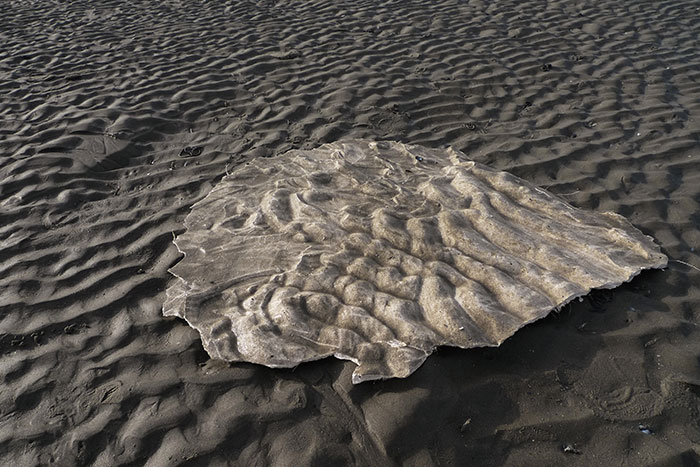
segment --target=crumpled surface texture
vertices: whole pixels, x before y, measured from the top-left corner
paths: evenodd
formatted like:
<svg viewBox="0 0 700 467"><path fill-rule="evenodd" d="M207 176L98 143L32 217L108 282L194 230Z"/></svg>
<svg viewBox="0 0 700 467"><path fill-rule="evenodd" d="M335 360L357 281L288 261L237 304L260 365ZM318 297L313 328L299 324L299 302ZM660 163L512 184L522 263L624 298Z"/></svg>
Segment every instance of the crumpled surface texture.
<svg viewBox="0 0 700 467"><path fill-rule="evenodd" d="M313 150L294 150L274 158L259 158L234 169L201 201L193 206L186 220L186 231L174 241L185 257L169 271L178 278L168 290L163 314L183 318L200 333L205 349L213 358L256 363L272 367L293 367L302 362L333 356L357 363L352 382L407 376L417 369L437 346L475 347L499 345L519 329L595 288L614 288L645 269L665 267L667 259L655 243L618 214L583 211L515 176L468 160L467 155L451 149L431 149L398 143L355 140L328 144Z"/></svg>

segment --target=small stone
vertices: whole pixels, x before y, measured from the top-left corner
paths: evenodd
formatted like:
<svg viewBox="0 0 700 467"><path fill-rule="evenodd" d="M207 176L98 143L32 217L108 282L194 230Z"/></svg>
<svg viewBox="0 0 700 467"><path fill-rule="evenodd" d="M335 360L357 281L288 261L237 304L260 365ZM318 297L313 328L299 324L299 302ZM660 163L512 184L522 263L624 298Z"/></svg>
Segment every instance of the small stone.
<svg viewBox="0 0 700 467"><path fill-rule="evenodd" d="M640 424L638 427L639 431L643 433L644 434L649 435L653 434L653 432L648 425Z"/></svg>
<svg viewBox="0 0 700 467"><path fill-rule="evenodd" d="M563 446L562 447L563 452L567 454L571 454L580 455L581 451L577 449L572 445L568 444Z"/></svg>

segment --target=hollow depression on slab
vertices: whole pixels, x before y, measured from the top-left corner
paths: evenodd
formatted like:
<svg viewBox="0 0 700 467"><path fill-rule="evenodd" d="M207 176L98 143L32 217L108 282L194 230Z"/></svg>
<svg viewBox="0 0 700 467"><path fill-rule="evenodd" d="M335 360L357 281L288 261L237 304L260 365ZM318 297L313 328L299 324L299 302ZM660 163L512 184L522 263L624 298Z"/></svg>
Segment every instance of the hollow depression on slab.
<svg viewBox="0 0 700 467"><path fill-rule="evenodd" d="M333 355L357 363L352 382L407 376L417 369L437 345L462 347L497 346L523 326L595 288L614 288L645 269L665 267L667 259L654 242L616 213L582 211L524 180L469 160L463 153L450 149L432 149L398 143L355 140L327 144L313 150L293 150L275 158L258 158L231 171L203 200L195 204L185 221L186 231L174 241L185 257L169 271L178 278L168 289L163 314L183 318L200 333L204 347L212 358L256 363L272 367L288 367Z"/></svg>

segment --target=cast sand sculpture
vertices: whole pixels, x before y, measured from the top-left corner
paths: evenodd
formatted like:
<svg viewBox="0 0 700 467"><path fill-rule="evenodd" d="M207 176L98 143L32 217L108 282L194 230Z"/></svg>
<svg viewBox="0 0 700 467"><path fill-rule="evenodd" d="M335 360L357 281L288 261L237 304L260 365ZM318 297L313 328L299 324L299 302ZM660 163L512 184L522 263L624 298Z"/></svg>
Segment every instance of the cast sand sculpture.
<svg viewBox="0 0 700 467"><path fill-rule="evenodd" d="M174 241L185 258L170 270L177 278L167 292L164 315L181 317L199 332L205 348L212 358L256 363L272 367L289 367L330 356L355 361L353 383L384 378L409 376L437 346L477 347L497 346L519 329L595 288L614 288L645 269L666 267L667 259L654 242L616 213L582 211L528 182L469 160L463 153L450 149L433 149L390 142L348 141L324 145L314 150L294 150L276 158L258 158L233 170L201 201L194 205L186 220L186 231Z"/></svg>

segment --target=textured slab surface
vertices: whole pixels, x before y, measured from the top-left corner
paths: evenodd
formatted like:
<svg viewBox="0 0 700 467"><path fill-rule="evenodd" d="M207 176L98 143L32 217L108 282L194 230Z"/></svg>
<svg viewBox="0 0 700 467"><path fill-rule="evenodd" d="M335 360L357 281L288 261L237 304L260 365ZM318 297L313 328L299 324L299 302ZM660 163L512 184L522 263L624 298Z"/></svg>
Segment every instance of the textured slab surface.
<svg viewBox="0 0 700 467"><path fill-rule="evenodd" d="M665 267L667 260L653 241L617 214L582 211L519 178L468 160L463 153L385 142L353 141L329 144L310 151L293 151L276 158L259 158L234 170L193 208L186 220L187 231L175 241L186 257L170 271L181 279L168 290L164 314L182 317L198 330L210 356L230 361L246 361L274 367L287 367L332 355L358 363L352 382L410 375L439 344L462 347L497 346L518 329L592 289L616 287L646 268Z"/></svg>

